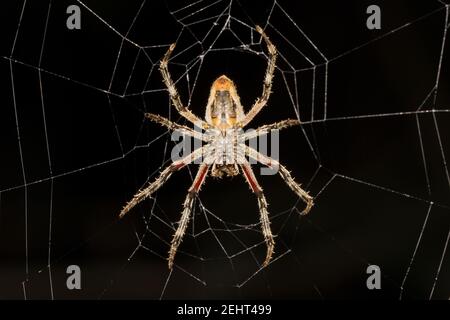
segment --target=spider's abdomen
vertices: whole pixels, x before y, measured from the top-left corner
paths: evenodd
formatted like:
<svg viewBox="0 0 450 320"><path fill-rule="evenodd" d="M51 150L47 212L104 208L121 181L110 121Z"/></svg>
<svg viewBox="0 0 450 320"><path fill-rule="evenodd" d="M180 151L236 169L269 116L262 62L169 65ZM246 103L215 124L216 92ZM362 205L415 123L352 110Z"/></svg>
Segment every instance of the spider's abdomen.
<svg viewBox="0 0 450 320"><path fill-rule="evenodd" d="M236 107L233 102L230 96L230 92L227 90L217 90L216 93L214 102L211 109L211 114L212 122L214 126L223 130L229 128L233 127L236 123Z"/></svg>
<svg viewBox="0 0 450 320"><path fill-rule="evenodd" d="M242 121L244 114L243 109L233 81L224 75L222 75L213 82L210 93L206 110L205 120L214 127L220 130L224 130L234 128L239 121Z"/></svg>

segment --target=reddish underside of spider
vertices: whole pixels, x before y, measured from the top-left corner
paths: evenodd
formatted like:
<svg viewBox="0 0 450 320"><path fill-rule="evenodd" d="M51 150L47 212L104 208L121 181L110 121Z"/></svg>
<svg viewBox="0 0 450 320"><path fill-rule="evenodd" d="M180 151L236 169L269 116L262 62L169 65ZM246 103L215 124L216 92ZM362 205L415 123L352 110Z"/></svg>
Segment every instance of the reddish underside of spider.
<svg viewBox="0 0 450 320"><path fill-rule="evenodd" d="M313 198L296 183L286 168L277 161L266 156L246 145L245 141L267 133L274 129L280 129L300 124L299 121L290 119L267 125L262 126L250 133L243 133L242 129L256 116L267 103L271 92L272 83L276 62L277 52L274 46L261 28L257 25L256 30L265 42L268 48L269 56L268 64L263 84L263 92L250 109L248 113L245 113L233 81L223 74L212 83L204 120L199 118L183 105L179 95L168 70L168 62L176 44L171 45L161 61L160 69L164 82L167 87L172 103L179 113L191 123L198 125L206 130L205 135L155 114L147 113L146 117L172 130L179 130L184 134L192 136L203 141L204 145L185 157L175 161L165 169L161 173L157 179L141 190L127 203L120 213L121 218L139 203L149 197L165 183L174 172L197 160L202 159L199 169L184 201L181 217L171 243L168 260L168 267L172 270L176 253L185 233L193 207L194 200L209 172L213 176L217 177L238 175L241 171L257 199L260 213L260 222L267 249L263 266L267 265L272 258L275 243L270 224L267 201L251 167L246 157L253 159L268 167L275 168L286 183L306 204L303 214L307 214L313 205Z"/></svg>

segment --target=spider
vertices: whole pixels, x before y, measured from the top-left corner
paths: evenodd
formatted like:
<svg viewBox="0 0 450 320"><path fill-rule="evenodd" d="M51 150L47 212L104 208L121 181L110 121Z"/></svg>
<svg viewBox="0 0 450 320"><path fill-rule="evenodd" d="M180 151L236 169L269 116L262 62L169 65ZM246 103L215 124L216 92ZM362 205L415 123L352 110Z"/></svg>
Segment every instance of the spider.
<svg viewBox="0 0 450 320"><path fill-rule="evenodd" d="M250 188L257 198L260 214L260 220L262 231L266 245L266 256L262 266L267 266L271 260L274 250L275 242L270 226L268 205L262 189L257 180L250 164L245 157L246 156L270 168L276 169L286 183L306 204L302 214L307 214L313 206L313 198L296 183L287 169L277 161L260 153L256 150L246 145L245 141L268 133L274 129L280 129L301 124L299 121L290 119L262 126L253 131L244 133L242 128L249 124L267 103L271 93L272 83L276 64L277 50L261 27L256 26L256 30L265 42L269 53L262 94L251 107L248 113L244 113L236 87L233 81L224 75L217 78L212 84L206 108L205 120L200 119L182 104L180 97L168 69L168 62L175 47L175 43L170 46L160 63L160 71L174 107L188 121L206 130L206 134L202 134L186 126L181 125L156 114L146 113L146 118L172 130L178 130L182 133L193 137L202 140L205 144L188 155L173 162L161 172L157 179L144 188L139 190L129 202L124 206L119 216L121 218L142 201L149 197L161 187L173 173L201 158L203 159L185 199L178 226L173 236L168 254L168 268L172 270L176 253L186 231L193 207L194 200L206 178L209 171L212 177L235 176L242 172Z"/></svg>

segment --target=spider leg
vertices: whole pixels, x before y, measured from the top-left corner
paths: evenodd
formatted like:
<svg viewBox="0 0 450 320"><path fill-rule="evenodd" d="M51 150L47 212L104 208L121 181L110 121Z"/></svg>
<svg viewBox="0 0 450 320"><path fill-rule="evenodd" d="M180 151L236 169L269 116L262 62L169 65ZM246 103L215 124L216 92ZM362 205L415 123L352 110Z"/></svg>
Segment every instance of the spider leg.
<svg viewBox="0 0 450 320"><path fill-rule="evenodd" d="M280 175L289 187L293 191L301 198L306 205L305 209L301 212L304 216L310 211L314 204L314 198L301 188L301 185L296 182L295 181L288 170L276 160L266 156L251 148L247 146L243 146L246 150L246 154L251 158L273 169L277 168Z"/></svg>
<svg viewBox="0 0 450 320"><path fill-rule="evenodd" d="M121 218L126 214L133 208L138 204L150 196L162 186L169 178L174 172L179 170L190 163L191 163L202 156L204 149L203 147L199 148L190 154L183 158L175 161L162 171L156 180L148 185L147 187L138 191L134 196L124 207L119 214L119 218Z"/></svg>
<svg viewBox="0 0 450 320"><path fill-rule="evenodd" d="M183 134L188 135L200 140L205 141L206 141L202 133L195 131L190 128L186 126L181 125L159 115L151 113L145 113L145 117L147 118L153 122L157 123L169 129L170 130L176 130L182 133Z"/></svg>
<svg viewBox="0 0 450 320"><path fill-rule="evenodd" d="M192 185L189 189L185 200L183 204L183 209L181 217L178 223L178 227L175 233L171 242L171 246L169 251L168 264L168 268L172 270L175 257L179 246L182 240L188 225L193 206L194 200L196 195L199 191L206 177L210 165L203 163L200 167L197 173Z"/></svg>
<svg viewBox="0 0 450 320"><path fill-rule="evenodd" d="M161 61L159 69L163 78L163 81L167 88L172 102L175 107L180 114L182 116L192 123L197 125L205 129L209 127L207 123L199 118L195 115L187 108L182 104L180 96L172 79L170 73L168 69L168 62L172 53L175 48L175 42L169 48Z"/></svg>
<svg viewBox="0 0 450 320"><path fill-rule="evenodd" d="M244 136L244 140L247 140L255 138L262 135L267 134L272 130L278 130L286 128L293 126L299 125L300 121L292 119L287 119L278 122L266 125L261 126L258 128L254 130L245 133Z"/></svg>
<svg viewBox="0 0 450 320"><path fill-rule="evenodd" d="M271 231L269 218L268 205L262 189L257 180L251 167L249 163L245 160L246 161L241 161L240 165L244 175L253 193L257 196L260 213L260 218L261 226L264 238L266 243L267 248L266 257L263 266L267 266L271 259L274 251L274 247L275 243L273 235Z"/></svg>
<svg viewBox="0 0 450 320"><path fill-rule="evenodd" d="M277 49L273 44L260 26L256 26L256 32L260 33L267 46L269 54L269 59L264 79L262 95L258 98L249 111L246 115L244 119L241 124L242 127L246 126L261 110L267 103L269 99L271 93L272 83L273 78L276 64L277 54Z"/></svg>

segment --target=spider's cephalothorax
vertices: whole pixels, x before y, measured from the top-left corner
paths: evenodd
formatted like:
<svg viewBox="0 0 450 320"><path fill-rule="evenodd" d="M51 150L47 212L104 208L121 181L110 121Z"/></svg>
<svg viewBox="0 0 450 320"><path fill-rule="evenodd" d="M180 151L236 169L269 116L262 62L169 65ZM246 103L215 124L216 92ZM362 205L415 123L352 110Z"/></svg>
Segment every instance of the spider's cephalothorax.
<svg viewBox="0 0 450 320"><path fill-rule="evenodd" d="M168 70L168 62L176 44L171 45L161 61L160 69L164 82L167 87L172 103L179 113L188 121L207 130L204 134L195 131L186 126L178 124L156 114L146 113L146 117L172 130L177 130L182 133L203 141L204 145L183 158L175 161L162 171L157 179L135 194L122 210L119 217L122 217L140 202L149 197L163 185L174 172L197 160L202 159L197 173L184 202L181 217L172 239L168 260L169 269L172 269L176 253L186 231L195 198L209 172L213 176L220 177L225 176L235 176L241 172L247 181L251 189L257 198L260 212L260 220L262 231L267 248L266 257L262 266L269 264L273 254L275 242L270 226L268 203L246 156L270 168L277 168L280 175L286 183L306 204L303 214L307 214L313 205L313 198L296 183L287 169L277 161L262 154L245 144L247 140L269 133L272 129L280 129L300 124L299 121L290 119L262 126L245 134L242 129L256 116L267 103L271 92L273 75L275 70L277 52L275 47L261 28L257 25L256 30L265 42L267 46L269 54L268 64L264 78L262 95L256 101L247 113L245 113L233 81L224 75L216 79L211 87L210 94L206 108L205 120L201 120L182 104L180 97Z"/></svg>

